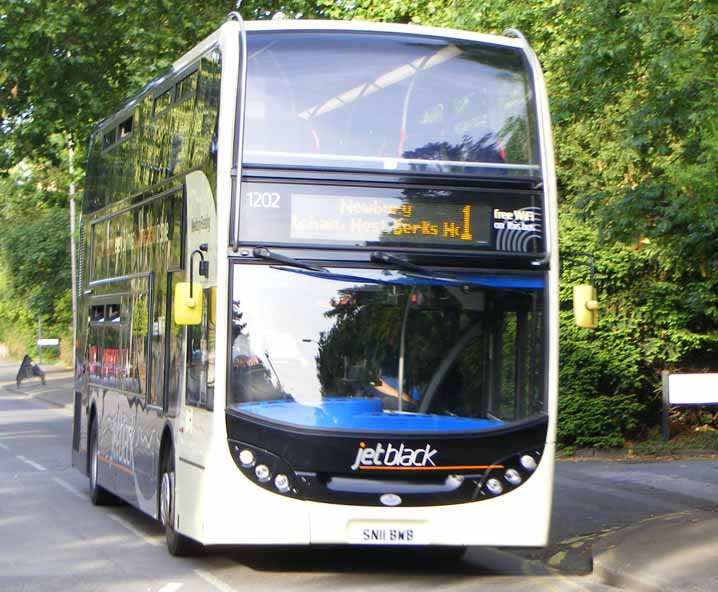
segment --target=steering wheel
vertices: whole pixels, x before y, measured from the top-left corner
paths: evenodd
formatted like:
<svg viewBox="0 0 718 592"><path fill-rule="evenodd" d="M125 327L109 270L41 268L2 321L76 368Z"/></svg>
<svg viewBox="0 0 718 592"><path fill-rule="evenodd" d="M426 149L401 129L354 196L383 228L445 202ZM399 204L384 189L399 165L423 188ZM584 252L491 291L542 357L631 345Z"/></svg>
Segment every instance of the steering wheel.
<svg viewBox="0 0 718 592"><path fill-rule="evenodd" d="M436 397L439 387L460 354L464 349L468 342L480 334L483 327L483 322L479 321L468 329L458 340L442 360L430 381L423 396L417 411L424 414L428 413Z"/></svg>

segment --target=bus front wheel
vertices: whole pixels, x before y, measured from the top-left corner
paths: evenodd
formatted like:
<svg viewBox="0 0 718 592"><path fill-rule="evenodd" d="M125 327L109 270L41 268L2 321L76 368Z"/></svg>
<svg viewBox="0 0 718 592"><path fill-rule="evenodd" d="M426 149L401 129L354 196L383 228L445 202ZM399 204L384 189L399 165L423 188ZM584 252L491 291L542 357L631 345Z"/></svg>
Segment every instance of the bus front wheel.
<svg viewBox="0 0 718 592"><path fill-rule="evenodd" d="M185 556L193 554L196 548L196 545L193 540L179 533L175 529L175 471L174 452L173 448L169 448L166 455L161 476L160 491L160 520L165 528L167 548L172 556Z"/></svg>

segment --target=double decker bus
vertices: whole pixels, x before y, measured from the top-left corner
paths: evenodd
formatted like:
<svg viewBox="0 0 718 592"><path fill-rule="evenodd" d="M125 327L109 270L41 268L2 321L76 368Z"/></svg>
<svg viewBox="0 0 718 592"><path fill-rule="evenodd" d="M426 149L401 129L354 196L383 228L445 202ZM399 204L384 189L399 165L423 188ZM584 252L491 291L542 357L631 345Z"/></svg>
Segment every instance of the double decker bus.
<svg viewBox="0 0 718 592"><path fill-rule="evenodd" d="M83 201L72 464L88 475L90 499L98 505L118 497L163 522L171 554L186 554L194 544L338 544L539 546L546 543L550 516L557 410L557 226L554 166L547 99L540 65L526 41L517 31L498 36L414 26L318 21L243 22L235 16L97 126L92 136Z"/></svg>

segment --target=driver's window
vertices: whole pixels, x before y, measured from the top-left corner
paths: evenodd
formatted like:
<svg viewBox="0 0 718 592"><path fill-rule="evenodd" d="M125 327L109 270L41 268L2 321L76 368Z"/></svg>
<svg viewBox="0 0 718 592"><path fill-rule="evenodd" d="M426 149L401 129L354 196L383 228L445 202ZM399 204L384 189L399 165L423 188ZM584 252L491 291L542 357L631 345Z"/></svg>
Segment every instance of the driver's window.
<svg viewBox="0 0 718 592"><path fill-rule="evenodd" d="M231 386L230 399L231 403L247 403L263 401L284 399L286 396L272 366L271 359L266 347L261 349L258 344L253 342L243 319L244 314L241 309L239 300L235 300L232 307Z"/></svg>
<svg viewBox="0 0 718 592"><path fill-rule="evenodd" d="M489 413L493 416L506 421L522 419L542 410L542 356L541 327L542 319L538 295L509 299L503 308L496 311L496 324L493 332L491 354L494 379L492 386Z"/></svg>

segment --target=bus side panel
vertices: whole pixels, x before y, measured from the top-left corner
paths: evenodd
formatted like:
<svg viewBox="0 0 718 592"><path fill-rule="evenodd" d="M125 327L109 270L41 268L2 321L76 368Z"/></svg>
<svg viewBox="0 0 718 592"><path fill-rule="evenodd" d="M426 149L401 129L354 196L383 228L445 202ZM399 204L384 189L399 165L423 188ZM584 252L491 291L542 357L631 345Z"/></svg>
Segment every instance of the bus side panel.
<svg viewBox="0 0 718 592"><path fill-rule="evenodd" d="M181 457L176 459L175 498L176 509L175 516L175 529L185 535L204 543L204 527L202 517L202 508L206 490L206 469L194 464L190 464Z"/></svg>
<svg viewBox="0 0 718 592"><path fill-rule="evenodd" d="M240 471L230 455L225 435L218 435L212 457L212 466L205 472L206 482L202 511L205 517L203 544L260 544L305 545L311 543L309 516L306 502L274 494L249 481Z"/></svg>
<svg viewBox="0 0 718 592"><path fill-rule="evenodd" d="M137 471L134 460L135 434L137 427L137 398L119 392L108 390L106 394L106 404L111 401L112 407L105 413L105 429L110 432L111 447L106 462L115 474L115 490L120 497L132 505L139 507L135 484L137 479Z"/></svg>
<svg viewBox="0 0 718 592"><path fill-rule="evenodd" d="M97 483L113 493L119 494L117 480L116 472L110 463L110 457L112 453L112 431L110 425L111 419L107 416L106 408L111 408L111 401L108 405L106 399L108 391L97 387L90 386L90 406L92 407L93 400L96 409L97 443L98 464ZM88 428L88 449L89 447L89 426Z"/></svg>
<svg viewBox="0 0 718 592"><path fill-rule="evenodd" d="M202 244L206 245L203 257L210 267L206 276L199 276L195 270L193 281L200 286L205 296L203 300L203 319L199 326L187 326L185 335L184 363L179 365L182 369L182 388L178 397L179 409L179 428L175 434L176 468L175 491L177 508L175 529L199 541L203 536L202 503L204 499L206 486L205 479L206 468L210 462L214 425L215 359L216 361L214 330L216 323L217 264L217 213L210 180L203 171L194 171L185 177L186 207L185 273L179 274L182 281L190 281L189 268L193 260L192 255Z"/></svg>

